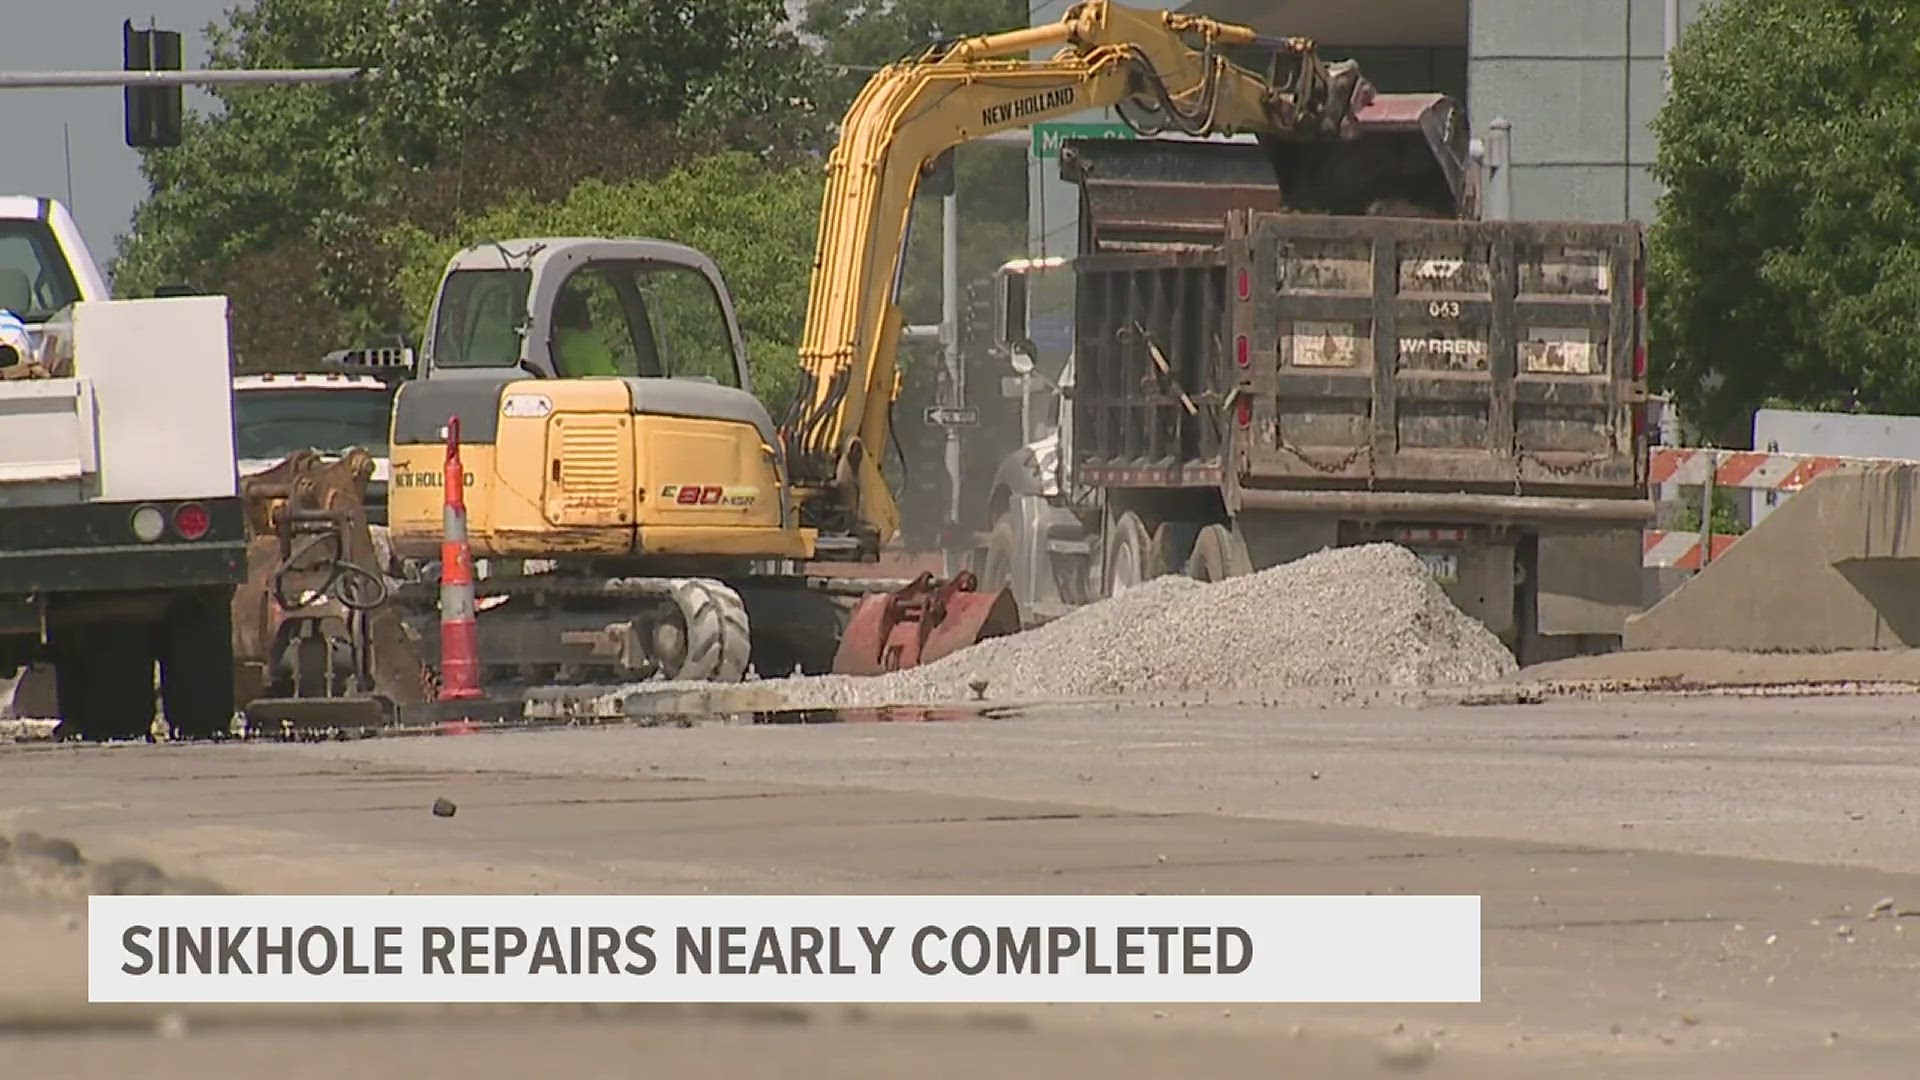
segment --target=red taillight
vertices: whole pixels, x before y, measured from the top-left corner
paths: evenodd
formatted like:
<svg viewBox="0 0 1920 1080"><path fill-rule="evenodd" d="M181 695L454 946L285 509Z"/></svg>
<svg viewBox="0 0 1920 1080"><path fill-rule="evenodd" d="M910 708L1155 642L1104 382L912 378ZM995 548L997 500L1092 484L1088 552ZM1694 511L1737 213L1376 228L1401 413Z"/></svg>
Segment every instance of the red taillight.
<svg viewBox="0 0 1920 1080"><path fill-rule="evenodd" d="M1244 335L1237 335L1235 342L1235 357L1237 365L1241 368L1248 368L1250 364L1250 354L1248 338Z"/></svg>
<svg viewBox="0 0 1920 1080"><path fill-rule="evenodd" d="M173 520L176 533L184 539L191 541L197 540L206 535L210 528L210 516L206 508L196 503L182 504L174 511Z"/></svg>
<svg viewBox="0 0 1920 1080"><path fill-rule="evenodd" d="M1238 298L1242 301L1250 300L1251 292L1250 273L1244 268L1237 272L1236 287Z"/></svg>
<svg viewBox="0 0 1920 1080"><path fill-rule="evenodd" d="M1242 396L1237 403L1236 414L1236 419L1239 426L1244 428L1250 426L1253 413L1253 406L1250 398Z"/></svg>

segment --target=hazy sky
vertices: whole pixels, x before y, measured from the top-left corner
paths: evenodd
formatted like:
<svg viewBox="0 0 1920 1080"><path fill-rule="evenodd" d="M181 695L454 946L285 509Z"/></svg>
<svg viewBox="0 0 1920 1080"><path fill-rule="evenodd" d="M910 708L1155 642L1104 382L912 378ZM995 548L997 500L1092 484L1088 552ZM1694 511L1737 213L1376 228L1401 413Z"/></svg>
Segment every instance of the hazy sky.
<svg viewBox="0 0 1920 1080"><path fill-rule="evenodd" d="M117 87L0 90L5 99L0 111L0 193L50 196L69 203L98 259L105 263L114 257L116 237L127 230L133 208L147 193L137 153L124 144L123 92ZM221 19L237 0L59 0L53 3L32 3L24 26L14 17L7 33L0 33L0 72L119 69L122 65L121 23L128 19L143 27L151 17L162 28L182 32L185 67L201 67L207 59L203 27ZM188 108L208 100L200 91L187 90ZM71 149L71 186L63 140L63 132Z"/></svg>

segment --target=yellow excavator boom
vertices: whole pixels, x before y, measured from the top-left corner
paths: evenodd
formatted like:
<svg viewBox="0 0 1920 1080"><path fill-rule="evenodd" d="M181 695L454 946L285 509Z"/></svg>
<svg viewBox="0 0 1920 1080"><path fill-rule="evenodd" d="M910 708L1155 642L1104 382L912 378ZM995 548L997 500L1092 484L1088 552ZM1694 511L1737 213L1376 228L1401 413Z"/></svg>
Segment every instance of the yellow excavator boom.
<svg viewBox="0 0 1920 1080"><path fill-rule="evenodd" d="M897 533L899 510L880 472L897 376L895 360L903 319L895 299L903 243L918 181L951 148L980 137L1098 108L1117 106L1131 125L1149 135L1172 128L1188 135L1253 133L1275 141L1343 138L1366 89L1352 64L1325 65L1305 38L1265 39L1248 28L1172 11L1141 11L1092 0L1071 7L1058 23L960 40L886 67L871 79L849 109L831 155L801 350L802 382L783 426L790 475L810 524L861 533L877 548ZM1255 45L1273 48L1278 57L1273 78L1230 63L1216 48ZM1060 50L1046 60L1029 59L1030 52L1055 46Z"/></svg>

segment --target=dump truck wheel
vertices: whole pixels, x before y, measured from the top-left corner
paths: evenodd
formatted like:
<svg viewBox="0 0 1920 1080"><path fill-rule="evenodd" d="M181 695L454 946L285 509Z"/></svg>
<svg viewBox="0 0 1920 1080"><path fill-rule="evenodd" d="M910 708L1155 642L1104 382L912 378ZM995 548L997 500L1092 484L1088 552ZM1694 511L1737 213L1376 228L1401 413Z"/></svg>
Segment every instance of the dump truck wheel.
<svg viewBox="0 0 1920 1080"><path fill-rule="evenodd" d="M15 689L9 718L18 719L53 719L60 715L54 670L50 664L35 661L21 670Z"/></svg>
<svg viewBox="0 0 1920 1080"><path fill-rule="evenodd" d="M211 738L231 733L235 707L231 595L222 589L174 605L160 629L161 708L177 737L192 739Z"/></svg>
<svg viewBox="0 0 1920 1080"><path fill-rule="evenodd" d="M1203 527L1198 523L1182 521L1162 522L1153 532L1153 544L1149 564L1158 574L1179 573L1188 563Z"/></svg>
<svg viewBox="0 0 1920 1080"><path fill-rule="evenodd" d="M672 597L681 614L685 633L684 660L666 673L668 679L737 683L744 678L751 656L751 638L747 611L738 592L718 581L689 578L673 585Z"/></svg>
<svg viewBox="0 0 1920 1080"><path fill-rule="evenodd" d="M156 704L153 677L154 658L149 624L137 623L101 623L65 629L55 641L54 670L60 717L59 736L94 741L147 738L151 733Z"/></svg>
<svg viewBox="0 0 1920 1080"><path fill-rule="evenodd" d="M1253 573L1250 556L1243 539L1224 524L1212 524L1201 530L1186 565L1186 575L1198 581L1211 583Z"/></svg>
<svg viewBox="0 0 1920 1080"><path fill-rule="evenodd" d="M1107 539L1106 550L1105 596L1116 596L1163 573L1164 568L1156 564L1154 557L1155 550L1151 536L1139 516L1131 510L1120 515Z"/></svg>

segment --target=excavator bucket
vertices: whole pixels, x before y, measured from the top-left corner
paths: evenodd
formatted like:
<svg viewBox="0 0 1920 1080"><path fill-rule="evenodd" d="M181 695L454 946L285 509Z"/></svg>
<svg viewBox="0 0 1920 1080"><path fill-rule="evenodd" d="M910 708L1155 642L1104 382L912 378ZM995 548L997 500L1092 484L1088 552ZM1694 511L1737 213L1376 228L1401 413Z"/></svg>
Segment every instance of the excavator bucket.
<svg viewBox="0 0 1920 1080"><path fill-rule="evenodd" d="M1015 633L1021 629L1018 604L1009 588L981 592L973 573L964 571L943 584L930 573L923 573L897 592L869 594L858 603L849 620L833 665L835 674L876 675L933 662L983 640Z"/></svg>
<svg viewBox="0 0 1920 1080"><path fill-rule="evenodd" d="M1467 148L1468 132L1456 102L1441 95L1362 95L1367 103L1350 114L1343 137L1300 141L1237 142L1164 139L1065 141L1060 152L1059 174L1081 192L1082 253L1217 247L1223 240L1229 210L1471 218L1479 212Z"/></svg>
<svg viewBox="0 0 1920 1080"><path fill-rule="evenodd" d="M1298 143L1272 142L1267 145L1289 208L1341 214L1384 214L1396 216L1476 217L1478 209L1470 168L1470 132L1463 105L1442 94L1376 94L1364 82L1339 139Z"/></svg>

